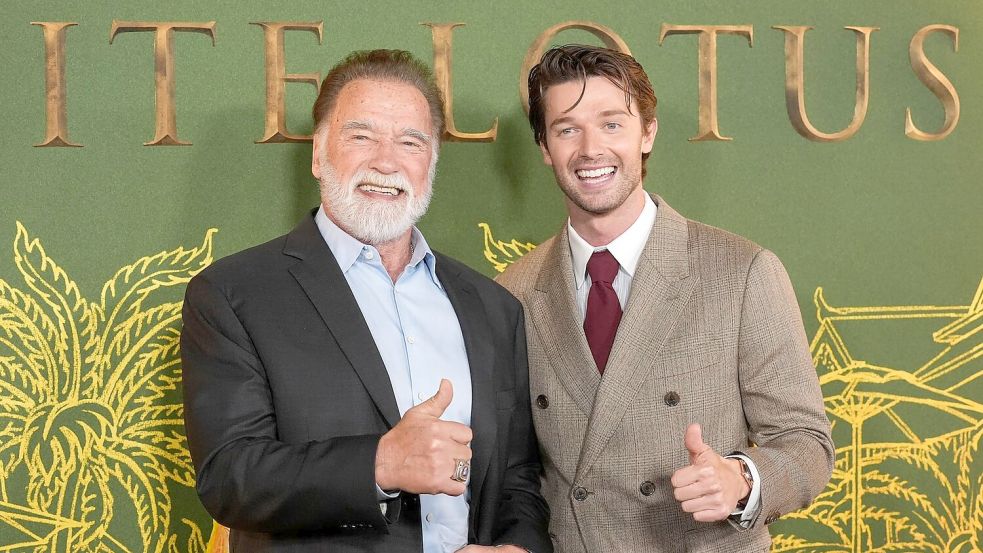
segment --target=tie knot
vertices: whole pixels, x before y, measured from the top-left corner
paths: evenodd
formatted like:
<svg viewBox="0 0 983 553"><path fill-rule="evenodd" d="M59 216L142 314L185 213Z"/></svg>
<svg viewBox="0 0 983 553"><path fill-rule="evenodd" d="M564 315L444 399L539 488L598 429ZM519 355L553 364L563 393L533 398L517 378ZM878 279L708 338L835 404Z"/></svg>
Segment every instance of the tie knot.
<svg viewBox="0 0 983 553"><path fill-rule="evenodd" d="M591 278L592 282L601 282L612 283L619 269L619 264L609 250L598 251L593 253L587 264L587 271Z"/></svg>

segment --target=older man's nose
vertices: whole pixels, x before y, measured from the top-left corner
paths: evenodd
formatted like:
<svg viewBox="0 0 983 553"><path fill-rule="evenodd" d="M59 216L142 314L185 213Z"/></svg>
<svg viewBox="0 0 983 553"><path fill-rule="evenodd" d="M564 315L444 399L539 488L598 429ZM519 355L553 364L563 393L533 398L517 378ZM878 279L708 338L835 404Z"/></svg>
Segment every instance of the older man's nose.
<svg viewBox="0 0 983 553"><path fill-rule="evenodd" d="M370 160L369 167L382 174L390 174L398 172L398 165L396 162L396 153L393 141L381 140L375 147L372 158Z"/></svg>

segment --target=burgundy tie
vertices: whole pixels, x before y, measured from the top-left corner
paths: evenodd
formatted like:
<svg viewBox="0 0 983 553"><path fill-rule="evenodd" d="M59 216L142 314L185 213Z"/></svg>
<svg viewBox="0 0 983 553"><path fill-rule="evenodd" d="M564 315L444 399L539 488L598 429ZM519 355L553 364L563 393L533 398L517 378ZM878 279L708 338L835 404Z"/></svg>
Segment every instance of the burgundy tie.
<svg viewBox="0 0 983 553"><path fill-rule="evenodd" d="M587 264L587 271L593 281L588 296L584 329L588 344L599 371L603 374L619 325L622 313L617 295L612 286L613 281L618 272L619 266L618 262L608 250L594 252Z"/></svg>

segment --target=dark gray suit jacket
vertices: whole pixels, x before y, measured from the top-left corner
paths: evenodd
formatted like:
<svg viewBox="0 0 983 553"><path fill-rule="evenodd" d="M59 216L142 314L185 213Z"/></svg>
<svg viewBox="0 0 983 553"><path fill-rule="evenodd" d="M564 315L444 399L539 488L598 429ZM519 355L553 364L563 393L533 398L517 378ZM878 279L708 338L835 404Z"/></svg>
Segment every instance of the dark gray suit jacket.
<svg viewBox="0 0 983 553"><path fill-rule="evenodd" d="M216 262L190 281L185 298L182 352L187 437L197 473L197 490L206 509L219 522L231 528L230 545L232 552L372 551L397 553L422 551L419 499L410 493L388 503L384 517L375 493L374 460L379 437L397 423L400 417L388 374L352 293L310 215L287 235ZM513 543L540 553L553 551L547 532L548 508L540 493L540 462L531 421L523 314L519 303L500 286L453 260L436 253L436 272L458 316L470 365L473 391L469 540L481 544Z"/></svg>

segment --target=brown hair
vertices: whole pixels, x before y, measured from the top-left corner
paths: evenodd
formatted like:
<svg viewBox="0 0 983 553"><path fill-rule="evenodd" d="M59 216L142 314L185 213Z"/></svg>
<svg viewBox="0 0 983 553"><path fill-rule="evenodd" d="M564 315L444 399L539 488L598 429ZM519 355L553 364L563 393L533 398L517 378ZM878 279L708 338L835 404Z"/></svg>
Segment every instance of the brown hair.
<svg viewBox="0 0 983 553"><path fill-rule="evenodd" d="M631 56L615 50L593 46L572 44L552 48L544 53L539 63L530 70L528 77L529 105L528 117L533 130L536 143L546 146L546 131L544 97L550 86L580 80L583 86L580 97L566 112L576 107L582 100L588 77L604 77L625 92L625 100L630 112L631 102L634 98L644 129L655 119L657 99L652 86L642 66ZM643 162L650 156L646 152L642 157ZM644 179L645 167L643 163L642 173Z"/></svg>
<svg viewBox="0 0 983 553"><path fill-rule="evenodd" d="M436 148L444 131L443 100L439 89L435 83L430 69L407 51L399 50L378 49L353 52L332 68L322 82L319 93L312 110L315 134L319 131L333 109L341 91L348 83L361 79L406 83L418 89L426 100L429 106L433 133L437 140Z"/></svg>

